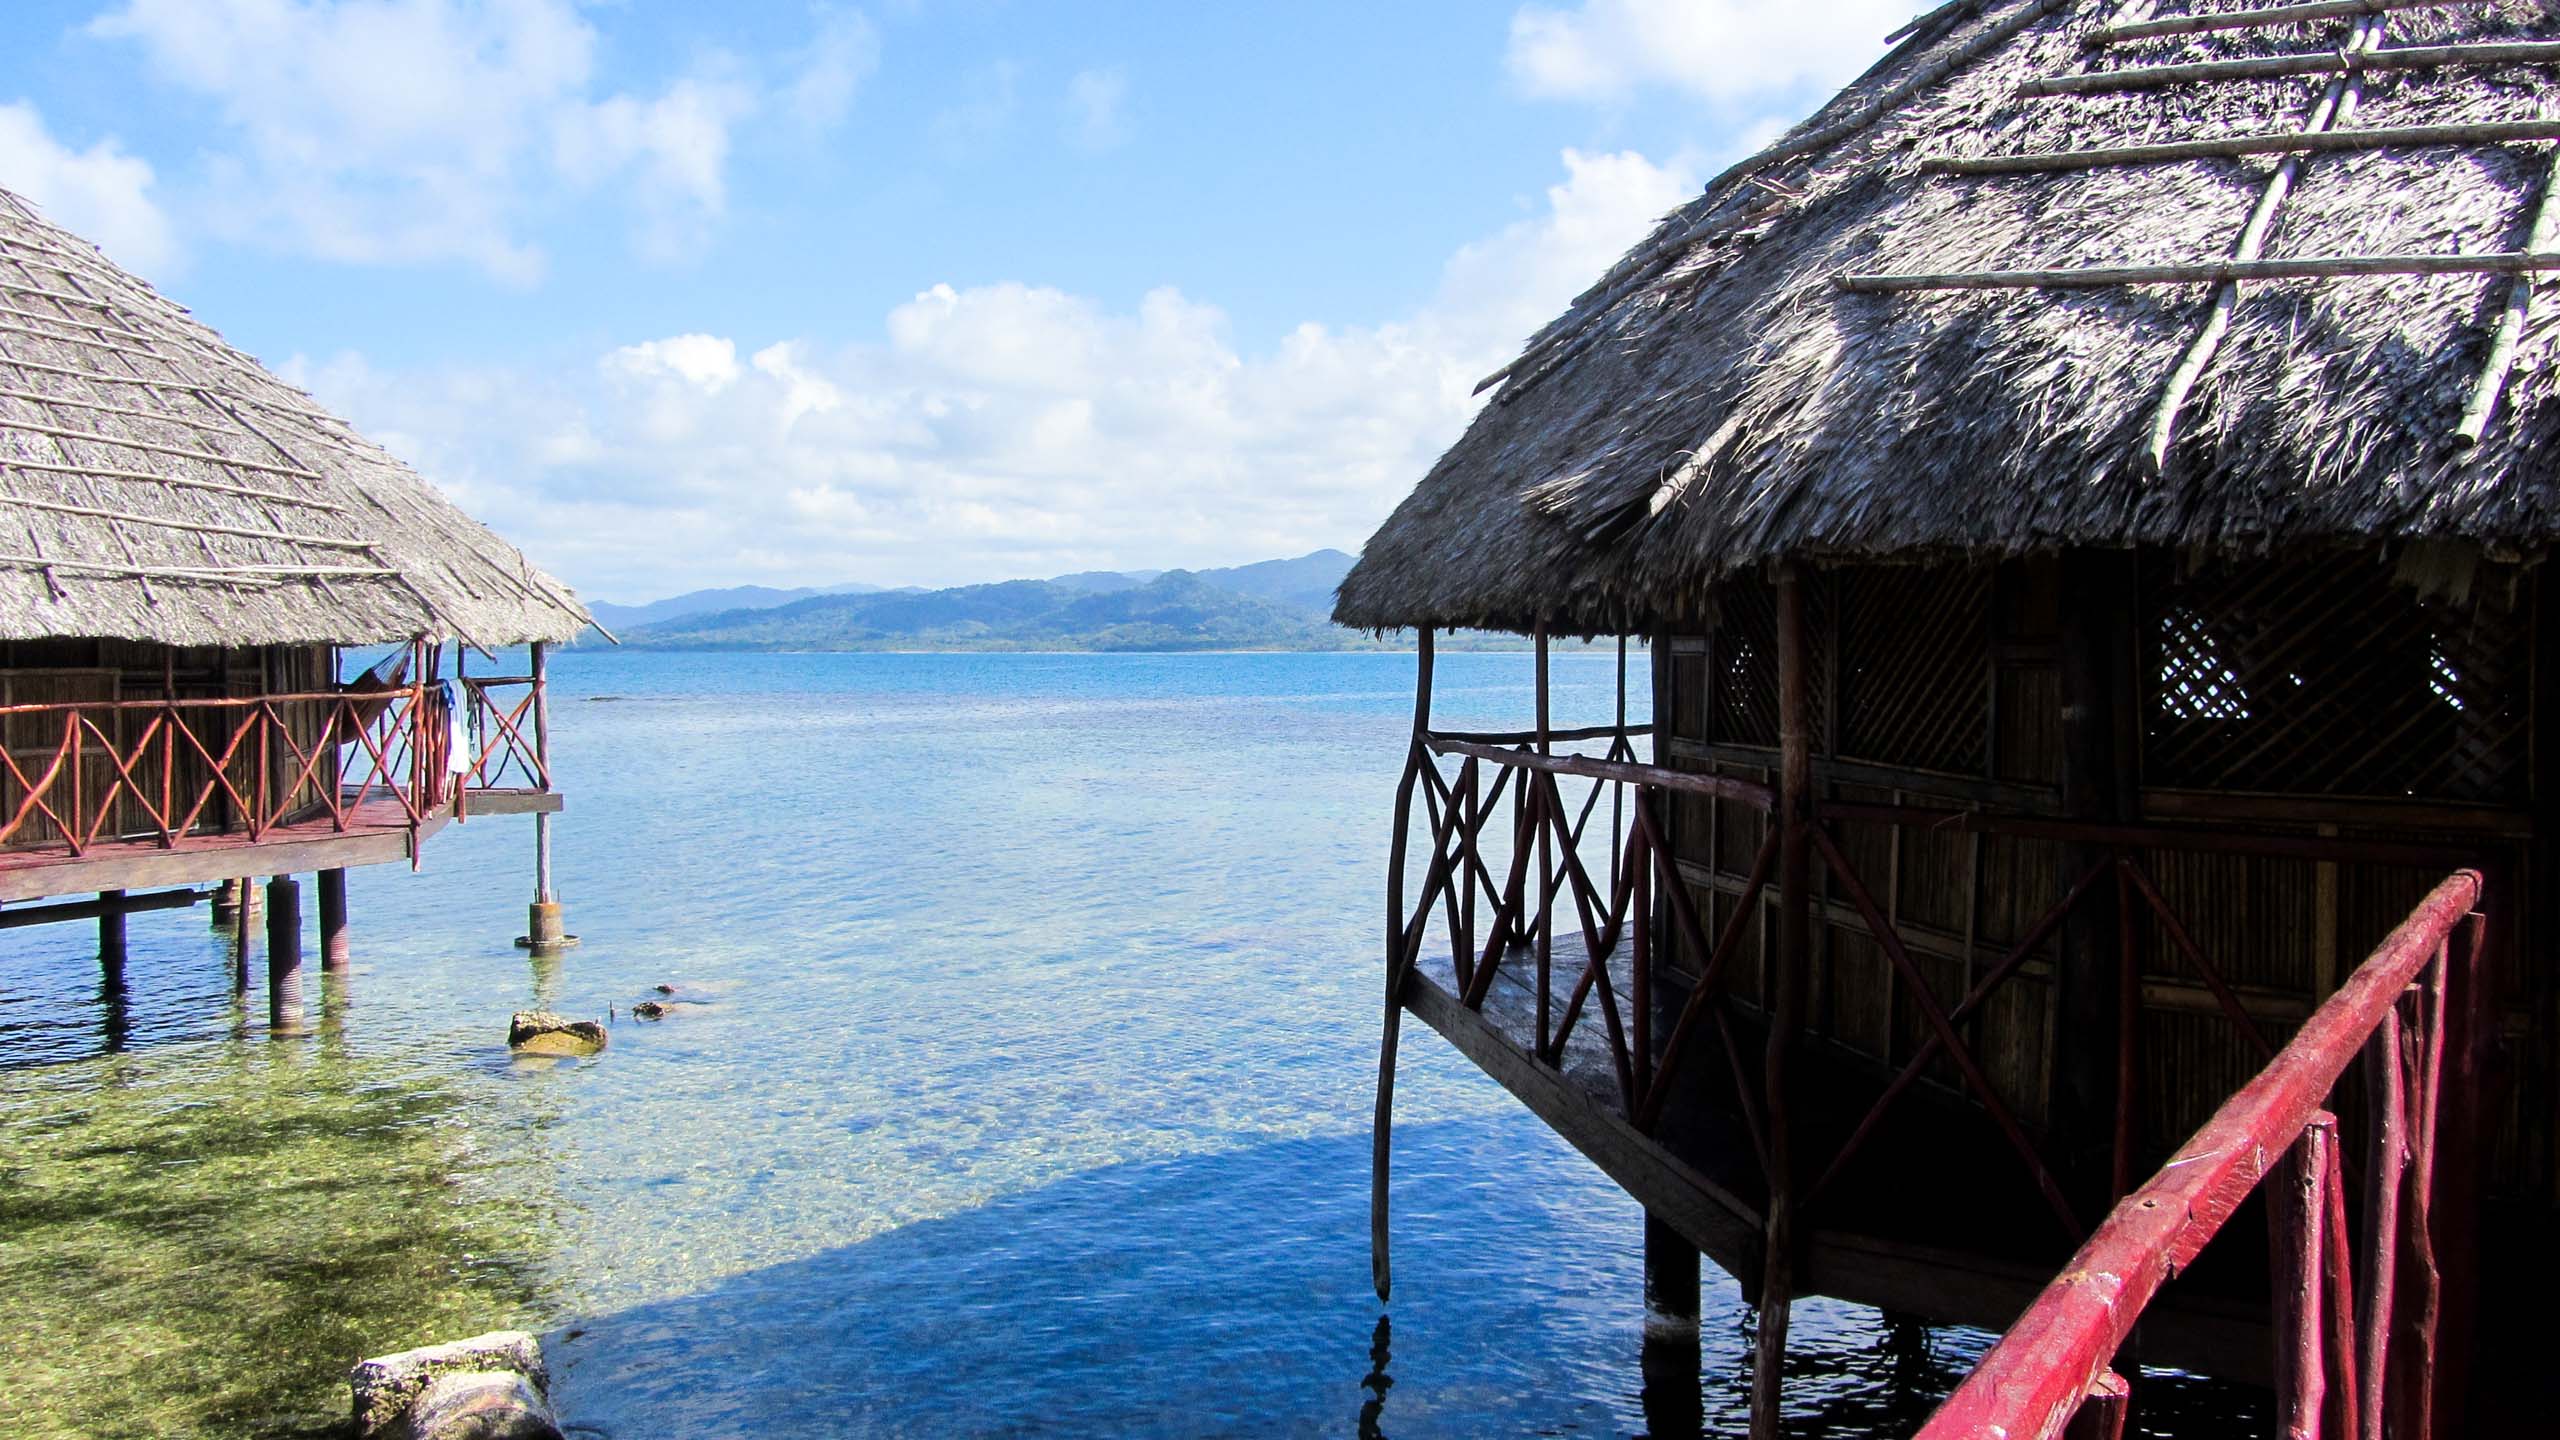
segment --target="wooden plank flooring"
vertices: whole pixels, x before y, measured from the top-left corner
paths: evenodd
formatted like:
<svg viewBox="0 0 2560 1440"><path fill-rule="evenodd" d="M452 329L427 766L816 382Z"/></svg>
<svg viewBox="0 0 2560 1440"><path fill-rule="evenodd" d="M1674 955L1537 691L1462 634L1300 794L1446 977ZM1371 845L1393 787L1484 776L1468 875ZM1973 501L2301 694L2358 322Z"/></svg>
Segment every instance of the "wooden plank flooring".
<svg viewBox="0 0 2560 1440"><path fill-rule="evenodd" d="M154 838L99 842L77 857L54 845L40 850L0 852L0 904L52 896L197 885L246 876L261 877L413 860L411 827L398 802L377 796L354 808L343 831L326 815L275 828L254 842L244 833L198 834L178 837L165 848ZM473 791L466 797L466 817L558 812L564 804L558 792ZM420 845L455 818L441 809L416 829Z"/></svg>

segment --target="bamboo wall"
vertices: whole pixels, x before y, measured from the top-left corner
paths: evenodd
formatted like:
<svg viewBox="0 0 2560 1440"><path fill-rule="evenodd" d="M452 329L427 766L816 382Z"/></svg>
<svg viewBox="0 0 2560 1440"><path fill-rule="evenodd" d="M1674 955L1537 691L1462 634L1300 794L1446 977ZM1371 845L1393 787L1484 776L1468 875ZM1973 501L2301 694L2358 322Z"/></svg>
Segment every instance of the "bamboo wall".
<svg viewBox="0 0 2560 1440"><path fill-rule="evenodd" d="M335 688L335 657L331 647L172 647L117 640L0 641L0 705L96 703L235 698L324 692ZM170 784L183 812L214 772L206 756L222 757L247 710L208 707L177 712L198 744L178 743L169 763ZM0 716L0 742L27 778L40 782L62 742L64 722L59 712ZM161 773L160 740L138 749L155 716L149 710L96 716L156 799ZM82 815L96 815L96 801L114 789L119 772L91 735L83 735L79 782ZM326 741L326 704L300 701L276 707L286 728L305 754ZM157 836L158 826L144 802L121 793L98 839ZM294 788L284 811L289 816L315 810L338 781L336 750L331 746L311 781ZM6 850L60 848L63 832L40 812L33 812L0 847ZM224 767L233 786L245 797L259 794L259 746L244 742ZM245 817L219 786L193 827L198 833L237 829ZM302 764L280 741L266 756L271 788L282 791ZM28 790L15 776L0 771L0 821L16 813ZM46 792L46 804L66 814L72 809L67 776Z"/></svg>
<svg viewBox="0 0 2560 1440"><path fill-rule="evenodd" d="M2260 832L2447 841L2516 862L2519 877L2544 867L2529 841L2538 804L2536 719L2536 639L2542 599L2531 571L2478 566L2455 596L2422 594L2392 568L2363 557L2327 556L2193 569L2168 555L2114 556L2113 608L2087 598L2088 577L2055 558L1982 567L1818 569L1806 592L1817 791L1823 798ZM2141 857L2168 902L2278 1045L2442 875L2436 871L2158 851ZM1951 1006L2063 893L2082 866L2055 841L1841 821L1833 831L1943 1003ZM1774 589L1757 576L1720 588L1697 631L1656 639L1657 752L1664 764L1775 783L1777 724ZM2147 1170L2263 1064L2156 922L2135 925L2142 974L2140 1111ZM2065 1071L2115 1039L2074 1033L2058 985L2068 932L2002 987L1972 1031L1977 1056L2006 1101L2050 1150L2087 1152L2099 1139L2071 1117ZM1820 875L1806 1017L1823 1050L1886 1073L1926 1040L1920 1012L1850 906ZM2553 967L2540 960L2541 920L2517 903L2541 886L2512 883L2499 982L2518 1061L2495 1163L2501 1191L2554 1197ZM1730 915L1767 829L1764 816L1735 802L1683 797L1671 838L1710 934ZM2073 701L2103 712L2108 774L2073 775ZM1754 1006L1764 991L1771 925L1751 920L1735 992ZM2090 796L2113 794L2115 814L2092 816ZM1957 1077L1942 1060L1933 1078L1951 1094Z"/></svg>

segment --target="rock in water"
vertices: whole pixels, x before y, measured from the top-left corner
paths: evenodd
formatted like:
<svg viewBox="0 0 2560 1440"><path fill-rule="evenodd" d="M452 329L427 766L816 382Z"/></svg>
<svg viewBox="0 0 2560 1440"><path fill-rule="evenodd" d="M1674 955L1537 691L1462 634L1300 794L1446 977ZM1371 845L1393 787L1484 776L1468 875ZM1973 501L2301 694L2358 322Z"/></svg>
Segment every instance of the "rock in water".
<svg viewBox="0 0 2560 1440"><path fill-rule="evenodd" d="M636 1018L654 1020L663 1018L667 1012L667 1007L664 1003L653 1000L643 1000L633 1004L632 1013Z"/></svg>
<svg viewBox="0 0 2560 1440"><path fill-rule="evenodd" d="M545 1055L583 1056L595 1054L607 1046L607 1032L599 1022L568 1019L552 1012L515 1012L510 1025L509 1045L521 1053Z"/></svg>
<svg viewBox="0 0 2560 1440"><path fill-rule="evenodd" d="M563 1440L547 1400L547 1370L536 1337L522 1331L505 1331L363 1361L350 1372L356 1432L363 1440Z"/></svg>
<svg viewBox="0 0 2560 1440"><path fill-rule="evenodd" d="M511 1372L459 1372L436 1378L409 1408L407 1434L415 1440L565 1440L548 1406L525 1377Z"/></svg>

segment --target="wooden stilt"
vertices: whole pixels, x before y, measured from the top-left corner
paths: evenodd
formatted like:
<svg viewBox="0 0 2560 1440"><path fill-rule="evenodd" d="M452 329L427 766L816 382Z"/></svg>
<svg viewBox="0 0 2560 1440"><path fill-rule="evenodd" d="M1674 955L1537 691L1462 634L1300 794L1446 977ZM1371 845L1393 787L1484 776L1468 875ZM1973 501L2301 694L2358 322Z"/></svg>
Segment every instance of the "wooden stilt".
<svg viewBox="0 0 2560 1440"><path fill-rule="evenodd" d="M113 975L120 976L127 957L127 917L121 903L126 898L123 890L100 892L98 899L100 909L98 917L99 955L102 968Z"/></svg>
<svg viewBox="0 0 2560 1440"><path fill-rule="evenodd" d="M1661 1440L1703 1435L1702 1348L1698 1324L1700 1253L1669 1224L1648 1211L1643 1225L1647 1317L1642 1344L1643 1410L1648 1434Z"/></svg>
<svg viewBox="0 0 2560 1440"><path fill-rule="evenodd" d="M219 883L212 899L209 924L215 929L230 928L239 922L241 913L241 892L244 882L234 879L225 879Z"/></svg>
<svg viewBox="0 0 2560 1440"><path fill-rule="evenodd" d="M1792 1130L1788 1098L1788 1069L1802 1006L1802 990L1810 955L1808 917L1810 895L1811 727L1803 570L1799 561L1783 563L1776 580L1780 763L1780 898L1770 979L1770 1022L1763 1081L1769 1151L1763 1265L1759 1288L1750 1431L1753 1440L1775 1440L1782 1432L1783 1375L1793 1288L1795 1195L1792 1171Z"/></svg>
<svg viewBox="0 0 2560 1440"><path fill-rule="evenodd" d="M267 966L270 1029L277 1032L299 1031L303 1014L301 983L301 909L298 883L289 875L277 875L267 885Z"/></svg>
<svg viewBox="0 0 2560 1440"><path fill-rule="evenodd" d="M1434 631L1424 626L1418 633L1416 698L1411 743L1393 809L1393 828L1388 868L1384 1014L1374 1113L1371 1234L1374 1289L1382 1303L1390 1298L1389 1225L1389 1185L1393 1098L1404 983L1410 958L1404 947L1405 915L1404 872L1414 794L1420 783L1420 768L1429 762L1422 738L1429 728L1434 658Z"/></svg>
<svg viewBox="0 0 2560 1440"><path fill-rule="evenodd" d="M1700 1257L1697 1249L1666 1222L1647 1211L1644 1222L1644 1260L1645 1294L1649 1316L1656 1321L1685 1322L1693 1328L1700 1317Z"/></svg>
<svg viewBox="0 0 2560 1440"><path fill-rule="evenodd" d="M236 899L231 935L232 985L235 997L246 997L250 986L249 960L255 929L252 914L242 897L255 896L254 883L244 878L228 883Z"/></svg>
<svg viewBox="0 0 2560 1440"><path fill-rule="evenodd" d="M539 811L535 817L535 895L529 908L527 932L516 943L537 956L552 955L577 945L580 938L565 931L564 914L553 888L551 814ZM530 648L533 695L533 725L536 763L544 789L551 788L548 757L547 646L537 641Z"/></svg>
<svg viewBox="0 0 2560 1440"><path fill-rule="evenodd" d="M346 873L342 868L319 871L317 878L319 921L324 970L333 972L345 969L350 964L351 952L346 893Z"/></svg>

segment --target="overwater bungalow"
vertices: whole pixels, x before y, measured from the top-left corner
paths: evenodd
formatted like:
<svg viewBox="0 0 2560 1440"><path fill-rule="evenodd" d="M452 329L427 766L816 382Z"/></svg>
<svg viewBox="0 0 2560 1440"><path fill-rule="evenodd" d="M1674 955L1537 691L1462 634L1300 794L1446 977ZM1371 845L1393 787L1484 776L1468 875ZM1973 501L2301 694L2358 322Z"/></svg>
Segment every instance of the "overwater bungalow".
<svg viewBox="0 0 2560 1440"><path fill-rule="evenodd" d="M1339 593L1339 621L1420 635L1420 683L1389 868L1374 1242L1386 1294L1391 1096L1402 1016L1418 1016L1642 1202L1655 1303L1695 1314L1696 1255L1730 1272L1755 1307L1754 1432L1779 1433L1790 1301L1821 1294L2003 1336L1922 1433L1936 1438L2116 1433L2149 1365L2270 1384L2282 1435L2537 1433L2550 1425L2555 1149L2560 711L2548 556L2560 526L2555 75L2560 25L2540 3L1960 0L1918 18L1867 76L1665 220L1501 371L1475 423L1377 532ZM1457 627L1537 636L1539 704L1500 734L1434 724L1431 636ZM1652 721L1549 713L1547 640L1625 636L1648 658Z"/></svg>
<svg viewBox="0 0 2560 1440"><path fill-rule="evenodd" d="M546 651L591 623L571 594L383 450L20 198L0 190L0 640L0 927L94 919L110 976L121 967L129 914L190 905L221 887L217 919L237 917L241 981L264 880L271 1019L285 1026L300 1012L300 874L316 874L324 961L347 958L346 870L421 859L421 847L445 825L476 815L535 814L537 875L527 943L546 950L566 942L549 879L549 816L563 807L548 766ZM348 651L382 652L359 676L340 674ZM510 674L494 657L527 646L530 662Z"/></svg>

